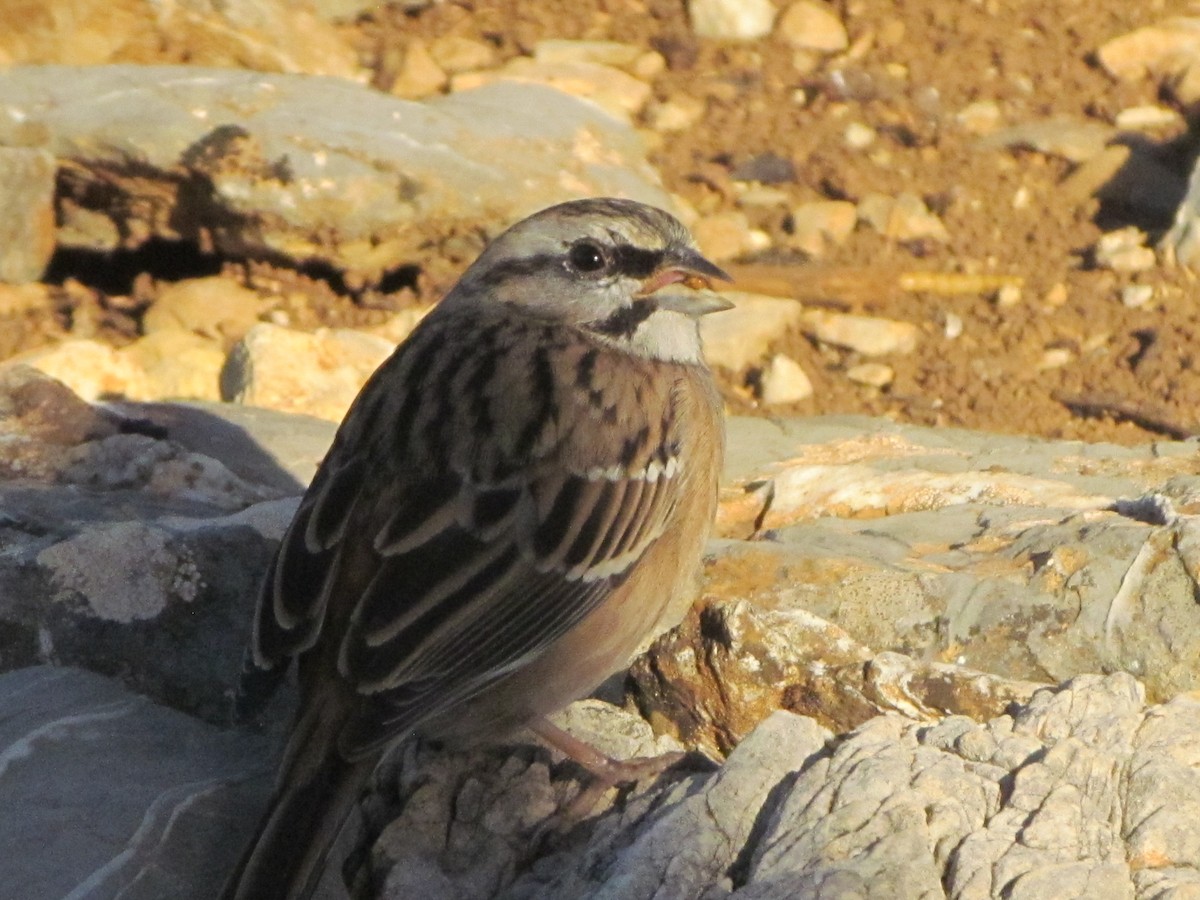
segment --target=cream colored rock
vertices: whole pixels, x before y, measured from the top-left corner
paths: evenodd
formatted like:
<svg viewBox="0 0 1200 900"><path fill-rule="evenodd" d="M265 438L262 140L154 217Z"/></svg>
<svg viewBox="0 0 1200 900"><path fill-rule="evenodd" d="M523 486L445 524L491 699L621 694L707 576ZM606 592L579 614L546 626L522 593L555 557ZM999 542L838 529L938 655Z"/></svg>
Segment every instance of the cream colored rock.
<svg viewBox="0 0 1200 900"><path fill-rule="evenodd" d="M867 386L881 389L887 387L894 381L895 373L893 368L885 364L873 362L867 362L848 368L845 375L850 381Z"/></svg>
<svg viewBox="0 0 1200 900"><path fill-rule="evenodd" d="M745 214L739 211L729 211L702 217L690 226L696 242L706 256L717 261L728 260L765 249L770 245L770 237L760 230L752 229Z"/></svg>
<svg viewBox="0 0 1200 900"><path fill-rule="evenodd" d="M10 284L0 280L0 316L19 315L35 311L48 309L50 302L50 287L43 282L31 282L20 284Z"/></svg>
<svg viewBox="0 0 1200 900"><path fill-rule="evenodd" d="M416 306L402 309L382 324L364 330L369 334L382 338L390 342L394 345L398 345L406 339L425 316L432 310L433 306Z"/></svg>
<svg viewBox="0 0 1200 900"><path fill-rule="evenodd" d="M910 353L917 348L921 330L912 323L880 318L815 310L804 313L802 317L802 328L821 342L851 350L869 356Z"/></svg>
<svg viewBox="0 0 1200 900"><path fill-rule="evenodd" d="M110 346L93 340L72 339L47 347L27 351L5 361L5 365L24 363L65 384L77 395L88 402L104 399L120 398L142 400L150 398L145 372L135 360Z"/></svg>
<svg viewBox="0 0 1200 900"><path fill-rule="evenodd" d="M984 100L969 104L956 114L955 119L960 125L970 133L979 135L991 133L999 127L1003 119L1003 114L998 104L992 100Z"/></svg>
<svg viewBox="0 0 1200 900"><path fill-rule="evenodd" d="M390 354L396 345L380 337L351 330L319 330L312 334L263 323L253 327L231 353L221 377L222 396L227 400L289 412L300 412L333 421L340 421L367 378Z"/></svg>
<svg viewBox="0 0 1200 900"><path fill-rule="evenodd" d="M492 46L484 42L460 36L448 35L435 39L428 47L430 57L443 72L452 75L493 66L497 61L496 51Z"/></svg>
<svg viewBox="0 0 1200 900"><path fill-rule="evenodd" d="M650 128L657 132L668 133L684 131L700 122L705 112L705 103L697 98L681 96L658 103L651 104L646 110L645 119Z"/></svg>
<svg viewBox="0 0 1200 900"><path fill-rule="evenodd" d="M1023 296L1022 286L1014 283L1009 283L1001 286L995 293L994 298L997 307L1002 309L1013 308L1020 304Z"/></svg>
<svg viewBox="0 0 1200 900"><path fill-rule="evenodd" d="M143 337L119 351L119 355L135 363L145 374L145 398L159 400L185 399L190 400L220 401L220 376L227 355L217 342L190 331L169 329L154 332Z"/></svg>
<svg viewBox="0 0 1200 900"><path fill-rule="evenodd" d="M648 84L612 66L589 62L544 63L530 57L518 57L499 69L482 72L464 73L451 78L451 92L460 92L501 80L506 80L547 85L572 95L592 101L618 118L625 119L637 114L645 106L651 95L651 89Z"/></svg>
<svg viewBox="0 0 1200 900"><path fill-rule="evenodd" d="M852 122L846 128L843 134L843 139L848 148L855 150L864 150L876 141L877 135L875 129L861 122Z"/></svg>
<svg viewBox="0 0 1200 900"><path fill-rule="evenodd" d="M1184 121L1180 114L1174 110L1156 104L1147 104L1127 108L1120 110L1115 117L1114 121L1118 128L1136 130L1154 130L1180 127L1184 125Z"/></svg>
<svg viewBox="0 0 1200 900"><path fill-rule="evenodd" d="M1146 306L1154 297L1154 287L1150 285L1136 285L1130 284L1121 289L1121 300L1123 305L1128 308L1140 308Z"/></svg>
<svg viewBox="0 0 1200 900"><path fill-rule="evenodd" d="M1083 163L1102 153L1116 135L1116 128L1098 120L1059 115L1043 119L1028 119L998 130L986 136L979 144L984 148L1002 147L1013 148L1028 148L1044 154L1058 156L1075 163Z"/></svg>
<svg viewBox="0 0 1200 900"><path fill-rule="evenodd" d="M437 63L423 41L415 40L406 48L400 70L390 90L393 95L407 99L415 99L429 96L440 92L449 83L449 77Z"/></svg>
<svg viewBox="0 0 1200 900"><path fill-rule="evenodd" d="M776 34L793 47L830 53L845 50L849 45L849 39L843 23L831 7L823 3L798 0L787 7L780 16L776 28Z"/></svg>
<svg viewBox="0 0 1200 900"><path fill-rule="evenodd" d="M689 0L688 11L693 31L700 38L747 40L763 37L770 34L777 12L770 0Z"/></svg>
<svg viewBox="0 0 1200 900"><path fill-rule="evenodd" d="M1096 51L1096 56L1101 65L1113 76L1125 80L1135 80L1149 75L1181 70L1188 60L1200 55L1200 18L1177 17L1132 31L1109 40Z"/></svg>
<svg viewBox="0 0 1200 900"><path fill-rule="evenodd" d="M803 312L803 306L796 300L734 291L723 292L722 296L735 304L733 308L718 314L704 317L701 321L701 331L706 357L711 364L737 372L744 371L764 358L771 343L784 337L789 330L799 325Z"/></svg>
<svg viewBox="0 0 1200 900"><path fill-rule="evenodd" d="M810 397L814 391L811 380L797 361L783 354L775 354L763 370L761 377L761 401L768 406L795 403Z"/></svg>
<svg viewBox="0 0 1200 900"><path fill-rule="evenodd" d="M1103 234L1095 246L1094 256L1096 265L1119 272L1137 272L1149 270L1157 264L1155 252L1145 245L1146 234L1133 225Z"/></svg>
<svg viewBox="0 0 1200 900"><path fill-rule="evenodd" d="M858 204L858 218L868 223L884 236L898 240L913 240L926 239L945 243L949 240L949 234L941 220L929 210L920 197L905 191L894 198L879 194L868 194Z"/></svg>
<svg viewBox="0 0 1200 900"><path fill-rule="evenodd" d="M853 231L857 220L857 211L853 202L832 200L834 201L817 201L803 204L792 211L792 232L789 244L813 256L821 256L829 250L831 245L842 245Z"/></svg>
<svg viewBox="0 0 1200 900"><path fill-rule="evenodd" d="M259 293L225 277L209 277L180 281L165 288L143 316L143 330L148 334L168 330L183 330L213 338L240 339L257 321L266 302Z"/></svg>
<svg viewBox="0 0 1200 900"><path fill-rule="evenodd" d="M1060 368L1068 364L1075 358L1073 353L1067 348L1058 347L1045 350L1037 364L1038 371L1045 371Z"/></svg>
<svg viewBox="0 0 1200 900"><path fill-rule="evenodd" d="M533 49L533 57L537 62L547 64L580 63L592 63L615 67L632 73L646 51L642 47L632 44L613 41L589 40L545 39L537 42Z"/></svg>

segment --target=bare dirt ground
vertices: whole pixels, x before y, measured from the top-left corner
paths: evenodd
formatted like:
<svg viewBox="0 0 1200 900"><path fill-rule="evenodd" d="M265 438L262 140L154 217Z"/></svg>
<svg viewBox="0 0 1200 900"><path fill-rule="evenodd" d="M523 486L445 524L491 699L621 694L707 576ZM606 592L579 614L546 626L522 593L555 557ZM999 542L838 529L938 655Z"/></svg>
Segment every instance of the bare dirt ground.
<svg viewBox="0 0 1200 900"><path fill-rule="evenodd" d="M1188 8L1185 2L1108 0L849 0L837 6L860 53L852 62L822 60L810 72L796 66L795 52L776 36L744 44L695 39L680 0L481 0L438 4L412 14L392 9L346 27L362 57L386 83L389 53L409 41L454 34L490 42L504 59L530 51L537 40L554 37L616 40L658 50L669 65L651 80L655 99L696 98L707 110L698 124L661 142L650 154L669 188L703 214L740 209L781 248L788 243L792 206L821 198L857 201L869 193L916 192L946 225L950 241L896 242L862 226L818 261L796 251L774 250L751 263L777 265L796 296L812 304L914 322L925 334L916 353L888 358L896 379L884 389L856 385L844 373L861 358L815 344L797 331L774 348L799 360L816 387L813 398L773 413L871 413L911 422L1127 443L1191 434L1198 426L1200 321L1191 274L1162 267L1124 276L1094 266L1091 251L1103 231L1134 223L1156 238L1170 222L1139 209L1072 196L1062 185L1074 167L1062 157L990 146L955 119L968 104L994 100L1008 125L1061 115L1109 123L1121 109L1162 102L1156 83L1117 83L1096 64L1093 53L1104 41ZM85 318L98 335L120 343L136 335L138 314L153 298L150 288L125 300L81 289L60 291L56 315L3 340L0 355L42 342ZM992 292L942 294L901 289L899 275L914 272L996 274L1023 279L1017 302L1000 304ZM772 187L787 193L785 204L739 207L736 177L763 156L791 163ZM377 317L314 278L307 324L361 324ZM1159 160L1179 172L1189 171L1196 151L1183 125L1147 136ZM732 411L757 409L741 374L724 384ZM396 302L433 299L446 280L431 273ZM1154 299L1138 309L1122 305L1121 288L1132 283L1152 286ZM853 122L871 127L878 137L866 150L850 149L844 135ZM946 322L961 318L961 334L948 337Z"/></svg>
<svg viewBox="0 0 1200 900"><path fill-rule="evenodd" d="M1061 400L1085 397L1123 405L1187 432L1197 425L1200 376L1192 362L1200 331L1192 281L1186 273L1157 269L1139 276L1139 283L1154 285L1156 299L1147 308L1127 309L1118 299L1122 278L1089 266L1089 251L1103 230L1133 223L1156 233L1170 223L1141 220L1134 211L1068 201L1059 183L1072 171L1069 162L1033 152L981 149L979 137L954 124L954 114L975 101L993 100L1010 123L1062 115L1108 121L1122 108L1157 102L1155 84L1119 85L1095 64L1091 54L1105 41L1168 14L1186 12L1186 4L1025 0L855 0L841 4L852 42L873 31L874 44L853 67L797 74L792 49L775 37L745 44L698 41L691 35L681 3L664 0L556 0L533 4L513 1L439 5L414 16L398 16L362 28L363 39L381 45L398 40L456 34L493 41L505 56L529 50L538 39L557 37L619 40L658 49L670 65L652 84L659 101L685 95L701 99L708 109L700 124L663 143L652 155L668 187L704 213L736 208L730 174L759 155L770 154L791 162L796 179L776 184L796 203L821 199L858 199L870 192L917 192L941 217L951 236L948 244L899 245L861 227L815 266L796 254L768 259L794 265L806 300L917 323L927 334L914 356L889 358L897 379L885 392L850 383L843 372L858 360L820 348L796 333L778 348L800 361L816 385L815 395L794 409L805 413L866 412L908 421L1093 440L1144 441L1159 434L1124 417L1081 416ZM899 290L896 272L927 271L1015 274L1025 280L1019 304L1002 308L988 295L939 296ZM786 208L746 209L753 223L784 245L789 224ZM1158 134L1162 158L1185 170L1193 157L1185 134ZM871 153L848 151L843 134L851 121L866 124L881 134ZM1047 349L1070 350L1070 362L1054 369L1040 369ZM947 310L963 319L962 335L947 340L943 323ZM727 384L732 408L750 410L747 393Z"/></svg>

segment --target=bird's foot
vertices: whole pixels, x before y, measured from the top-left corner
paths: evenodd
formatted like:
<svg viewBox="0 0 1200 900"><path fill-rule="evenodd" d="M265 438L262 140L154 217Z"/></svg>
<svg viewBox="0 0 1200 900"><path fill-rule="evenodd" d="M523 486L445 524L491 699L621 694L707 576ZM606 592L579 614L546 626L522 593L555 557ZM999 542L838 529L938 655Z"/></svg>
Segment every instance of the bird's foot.
<svg viewBox="0 0 1200 900"><path fill-rule="evenodd" d="M715 768L714 762L696 751L675 751L658 755L620 760L609 756L544 719L540 719L529 726L543 741L578 763L592 776L581 792L562 813L563 824L574 824L587 816L601 798L611 789L658 778L670 770L709 771Z"/></svg>

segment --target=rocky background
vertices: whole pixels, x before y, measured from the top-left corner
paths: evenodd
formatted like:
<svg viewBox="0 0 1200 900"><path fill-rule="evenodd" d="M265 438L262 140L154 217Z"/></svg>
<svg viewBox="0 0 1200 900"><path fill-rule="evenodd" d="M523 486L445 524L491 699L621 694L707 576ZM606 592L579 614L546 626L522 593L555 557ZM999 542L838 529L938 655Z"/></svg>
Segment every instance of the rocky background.
<svg viewBox="0 0 1200 900"><path fill-rule="evenodd" d="M575 767L528 740L468 755L411 745L381 768L323 895L398 898L1200 897L1200 471L1194 447L1197 229L1190 116L1200 97L1200 25L1187 4L771 0L420 3L0 0L0 621L0 897L211 898L266 797L286 696L259 733L227 728L227 709L258 579L340 417L361 383L497 231L536 208L577 195L619 194L670 207L691 225L705 251L736 274L735 309L705 324L729 413L730 451L704 595L690 616L595 697L564 710L560 724L619 756L692 748L696 765L581 806L588 783Z"/></svg>

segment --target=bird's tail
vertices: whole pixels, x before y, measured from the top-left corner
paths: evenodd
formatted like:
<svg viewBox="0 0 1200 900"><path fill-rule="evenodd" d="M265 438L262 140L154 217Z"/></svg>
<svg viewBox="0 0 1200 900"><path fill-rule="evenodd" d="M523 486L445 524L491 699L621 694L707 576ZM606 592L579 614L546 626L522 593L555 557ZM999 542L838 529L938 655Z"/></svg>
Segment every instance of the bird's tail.
<svg viewBox="0 0 1200 900"><path fill-rule="evenodd" d="M291 732L278 775L275 791L254 835L225 886L220 900L306 900L315 892L324 870L327 856L378 759L377 753L364 760L346 761L336 748L338 729L333 722L322 721L323 704L314 703L300 716Z"/></svg>

